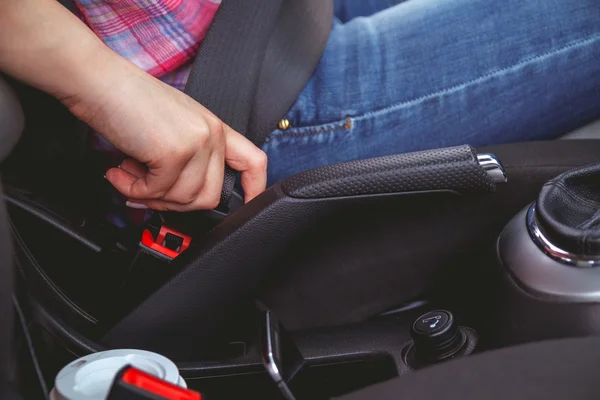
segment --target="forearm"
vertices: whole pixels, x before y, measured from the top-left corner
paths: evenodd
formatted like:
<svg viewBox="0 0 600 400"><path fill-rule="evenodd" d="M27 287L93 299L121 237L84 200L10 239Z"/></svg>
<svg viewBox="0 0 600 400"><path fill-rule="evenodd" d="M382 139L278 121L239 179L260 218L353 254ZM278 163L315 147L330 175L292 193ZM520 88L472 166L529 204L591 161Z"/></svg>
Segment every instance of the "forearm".
<svg viewBox="0 0 600 400"><path fill-rule="evenodd" d="M119 69L123 69L127 63L103 44L90 29L55 0L0 0L0 70L14 77L51 94L62 100L76 99L81 100L82 94L89 97L101 95L104 88L111 86L110 80L119 76Z"/></svg>

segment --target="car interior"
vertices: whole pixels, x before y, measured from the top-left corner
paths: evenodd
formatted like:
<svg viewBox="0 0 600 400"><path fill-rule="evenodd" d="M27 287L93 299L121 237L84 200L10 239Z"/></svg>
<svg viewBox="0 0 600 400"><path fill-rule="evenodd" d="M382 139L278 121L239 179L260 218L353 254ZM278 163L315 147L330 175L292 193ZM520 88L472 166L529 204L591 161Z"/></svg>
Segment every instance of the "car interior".
<svg viewBox="0 0 600 400"><path fill-rule="evenodd" d="M90 165L80 131L64 109L33 90L15 83L26 112L27 129L16 150L2 165L8 227L14 248L15 294L48 386L61 368L75 358L106 349L133 348L152 350L175 360L189 386L211 398L229 399L251 393L262 398L280 398L281 394L262 358L261 308L276 316L286 337L282 358L302 360L288 381L297 398L331 398L345 395L358 396L372 384L395 385L395 396L406 395L419 386L407 377L444 375L443 366L470 360L496 365L496 357L509 364L511 354L521 362L518 344L595 335L598 331L597 235L594 230L597 222L600 140L584 139L511 144L475 149L467 145L340 164L302 173L277 184L251 202L231 212L199 212L182 215L158 215L142 229L119 230L104 222L99 195L107 183ZM20 386L25 398L42 398L21 330L15 336ZM428 319L447 328L439 338L417 324ZM559 341L548 349L523 347L523 351L560 353L565 345ZM574 342L588 355L596 341ZM9 259L4 261L3 269L13 269Z"/></svg>
<svg viewBox="0 0 600 400"><path fill-rule="evenodd" d="M87 128L50 96L6 77L17 94L26 119L21 138L4 137L0 126L0 156L4 202L0 203L0 353L2 381L12 383L4 398L45 399L60 369L79 357L110 349L142 349L162 354L175 362L188 387L209 399L261 398L274 399L472 398L599 398L600 345L600 245L600 122L593 122L553 141L514 143L478 148L465 145L338 164L300 173L274 185L246 205L237 195L217 210L186 213L156 213L145 226L118 229L105 220L107 183L88 145Z"/></svg>

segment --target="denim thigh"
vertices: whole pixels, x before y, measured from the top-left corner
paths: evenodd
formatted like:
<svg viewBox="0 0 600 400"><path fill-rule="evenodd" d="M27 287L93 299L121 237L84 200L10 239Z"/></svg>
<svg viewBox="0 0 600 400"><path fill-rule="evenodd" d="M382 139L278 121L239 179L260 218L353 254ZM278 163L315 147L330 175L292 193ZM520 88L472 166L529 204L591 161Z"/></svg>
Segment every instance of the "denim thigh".
<svg viewBox="0 0 600 400"><path fill-rule="evenodd" d="M553 138L600 117L600 2L592 0L408 0L371 16L354 18L344 24L336 20L325 52L316 70L287 116L291 127L272 131L263 147L269 157L269 182L273 183L297 172L329 164L424 149L468 143L474 146Z"/></svg>

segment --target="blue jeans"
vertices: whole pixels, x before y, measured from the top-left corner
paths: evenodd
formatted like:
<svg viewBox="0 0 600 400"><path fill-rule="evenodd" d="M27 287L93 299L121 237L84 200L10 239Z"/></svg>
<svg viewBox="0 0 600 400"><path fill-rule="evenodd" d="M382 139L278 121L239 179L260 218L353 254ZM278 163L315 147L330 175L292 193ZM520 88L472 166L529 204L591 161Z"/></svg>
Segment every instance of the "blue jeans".
<svg viewBox="0 0 600 400"><path fill-rule="evenodd" d="M269 182L273 183L297 172L333 163L460 144L482 145L554 138L600 117L600 0L343 0L336 3L336 20L324 55L312 77L286 117L292 125L287 130L276 130L269 135L263 147L269 157Z"/></svg>

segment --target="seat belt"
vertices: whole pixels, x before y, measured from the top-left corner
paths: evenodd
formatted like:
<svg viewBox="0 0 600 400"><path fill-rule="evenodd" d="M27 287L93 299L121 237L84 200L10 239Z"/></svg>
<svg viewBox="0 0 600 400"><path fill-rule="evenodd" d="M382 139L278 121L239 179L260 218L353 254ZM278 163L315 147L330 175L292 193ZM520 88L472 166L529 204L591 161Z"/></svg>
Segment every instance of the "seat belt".
<svg viewBox="0 0 600 400"><path fill-rule="evenodd" d="M241 134L246 135L257 85L267 45L277 19L282 0L263 0L259 1L237 0L223 0L197 54L184 92L208 109L230 127ZM227 165L219 209L227 207L231 198L236 180L237 173Z"/></svg>
<svg viewBox="0 0 600 400"><path fill-rule="evenodd" d="M197 55L184 92L207 108L233 129L246 136L258 146L262 144L277 122L288 111L308 80L317 64L328 39L333 19L333 0L262 0L258 1L238 0L223 0ZM219 210L229 204L237 173L227 166Z"/></svg>

